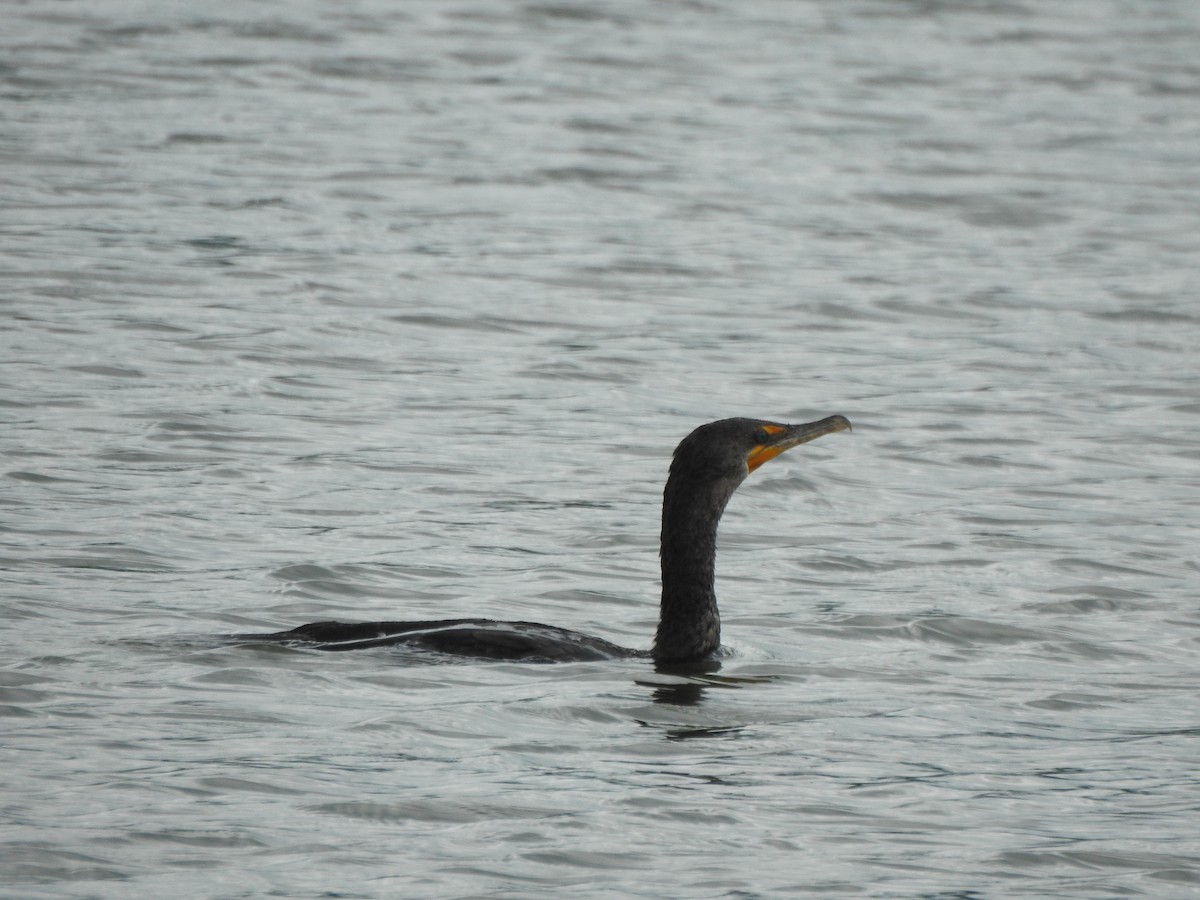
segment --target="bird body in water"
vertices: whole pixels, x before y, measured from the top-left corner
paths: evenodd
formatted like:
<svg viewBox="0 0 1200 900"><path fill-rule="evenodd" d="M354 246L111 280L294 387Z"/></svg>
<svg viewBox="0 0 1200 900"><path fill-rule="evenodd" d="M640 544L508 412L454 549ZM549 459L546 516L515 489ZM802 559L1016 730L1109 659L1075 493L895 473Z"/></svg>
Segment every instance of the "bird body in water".
<svg viewBox="0 0 1200 900"><path fill-rule="evenodd" d="M295 643L335 651L402 644L448 654L478 658L571 661L650 656L658 664L697 662L711 655L720 646L720 620L714 586L717 525L729 500L742 481L760 465L792 447L851 427L848 420L837 414L808 424L790 425L748 418L732 418L701 425L676 447L664 492L660 552L662 587L659 623L653 648L650 652L625 648L601 639L545 624L477 619L355 623L319 622L276 633L239 635L239 641Z"/></svg>

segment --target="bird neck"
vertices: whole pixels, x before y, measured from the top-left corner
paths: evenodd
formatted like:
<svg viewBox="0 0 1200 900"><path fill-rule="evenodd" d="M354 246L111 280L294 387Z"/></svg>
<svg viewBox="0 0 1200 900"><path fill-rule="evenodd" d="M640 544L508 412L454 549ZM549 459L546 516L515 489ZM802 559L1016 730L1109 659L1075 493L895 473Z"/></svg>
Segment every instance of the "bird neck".
<svg viewBox="0 0 1200 900"><path fill-rule="evenodd" d="M717 490L697 490L673 470L664 492L660 555L662 576L662 589L659 624L652 655L657 662L683 662L703 659L720 645L720 620L714 585L717 525L731 493Z"/></svg>

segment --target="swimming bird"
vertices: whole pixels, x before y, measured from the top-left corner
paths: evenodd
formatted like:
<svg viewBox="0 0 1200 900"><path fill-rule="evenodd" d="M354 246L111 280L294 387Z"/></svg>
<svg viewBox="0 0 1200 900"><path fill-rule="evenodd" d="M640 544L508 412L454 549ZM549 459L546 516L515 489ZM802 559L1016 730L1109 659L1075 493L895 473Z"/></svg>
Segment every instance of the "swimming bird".
<svg viewBox="0 0 1200 900"><path fill-rule="evenodd" d="M649 657L659 664L691 663L706 659L720 647L720 620L714 585L717 526L728 502L741 482L762 464L794 446L852 427L846 418L836 415L798 426L748 418L730 418L701 425L682 440L674 453L663 497L660 555L662 582L660 618L652 650L628 649L608 641L562 628L535 623L472 618L430 621L346 623L320 621L278 633L237 635L239 642L280 642L336 651L402 644L443 653L477 658L564 661Z"/></svg>

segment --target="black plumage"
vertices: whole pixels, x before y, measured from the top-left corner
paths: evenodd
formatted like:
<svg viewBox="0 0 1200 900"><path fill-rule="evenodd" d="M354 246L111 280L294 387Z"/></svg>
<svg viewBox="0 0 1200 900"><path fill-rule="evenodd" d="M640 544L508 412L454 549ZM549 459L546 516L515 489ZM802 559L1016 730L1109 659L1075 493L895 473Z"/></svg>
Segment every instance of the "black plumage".
<svg viewBox="0 0 1200 900"><path fill-rule="evenodd" d="M660 618L653 649L647 653L562 628L534 623L476 619L359 623L325 622L307 624L288 631L237 636L238 641L291 643L334 651L403 644L441 653L478 658L559 661L651 656L657 663L683 663L703 660L720 646L720 620L714 586L717 525L730 498L750 472L784 450L827 434L851 428L842 416L832 416L809 424L789 425L747 418L726 419L699 426L676 447L664 492L660 554L662 581Z"/></svg>

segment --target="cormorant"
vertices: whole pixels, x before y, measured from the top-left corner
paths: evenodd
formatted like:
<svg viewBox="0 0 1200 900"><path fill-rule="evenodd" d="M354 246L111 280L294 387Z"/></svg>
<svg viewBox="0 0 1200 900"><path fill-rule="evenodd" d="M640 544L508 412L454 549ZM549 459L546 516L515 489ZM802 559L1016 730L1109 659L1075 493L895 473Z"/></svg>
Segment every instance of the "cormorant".
<svg viewBox="0 0 1200 900"><path fill-rule="evenodd" d="M730 418L702 425L689 434L676 448L664 492L660 553L662 580L660 619L652 651L625 648L604 640L554 626L476 618L428 621L356 623L319 622L276 633L237 635L238 641L294 643L334 651L403 644L449 654L480 658L573 661L647 656L661 664L699 662L712 654L720 645L720 620L714 588L716 537L719 520L732 494L750 472L791 447L852 427L846 418L836 415L809 423L792 425L747 418Z"/></svg>

